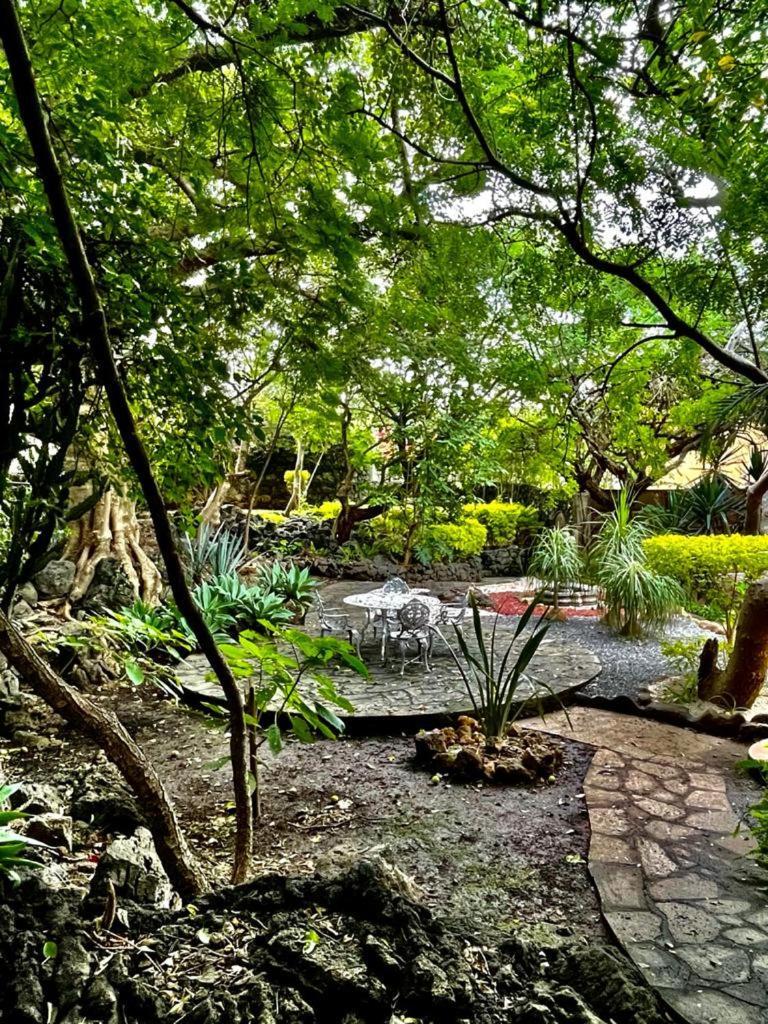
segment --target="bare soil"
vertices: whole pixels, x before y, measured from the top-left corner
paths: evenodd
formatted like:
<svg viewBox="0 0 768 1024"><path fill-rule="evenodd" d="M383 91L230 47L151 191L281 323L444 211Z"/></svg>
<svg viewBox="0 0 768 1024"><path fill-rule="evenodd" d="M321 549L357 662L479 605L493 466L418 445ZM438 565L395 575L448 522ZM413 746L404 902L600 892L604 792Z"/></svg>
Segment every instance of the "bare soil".
<svg viewBox="0 0 768 1024"><path fill-rule="evenodd" d="M519 787L437 781L415 763L412 736L360 738L303 745L291 741L277 758L267 754L262 774L263 815L256 834L256 872L310 873L319 865L354 854L379 853L408 875L429 908L488 939L545 923L560 933L592 939L606 937L586 865L589 830L581 785L593 751L583 744L563 741L563 765L553 783ZM228 751L224 728L160 696L147 685L137 688L110 683L99 690L99 699L118 710L122 721L152 756L172 796L197 853L216 877L227 878L232 831L228 770L209 766ZM74 735L45 708L35 706L35 733L53 738L53 745L44 749L27 748L6 740L0 741L0 774L15 780L63 783L75 772L105 771L103 756L90 743Z"/></svg>

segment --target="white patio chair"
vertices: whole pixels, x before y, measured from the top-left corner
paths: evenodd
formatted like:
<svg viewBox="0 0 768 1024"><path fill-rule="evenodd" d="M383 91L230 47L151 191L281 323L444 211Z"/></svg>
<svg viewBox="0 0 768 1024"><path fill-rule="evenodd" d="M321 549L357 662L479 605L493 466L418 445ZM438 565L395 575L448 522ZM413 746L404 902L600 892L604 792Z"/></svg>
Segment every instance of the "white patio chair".
<svg viewBox="0 0 768 1024"><path fill-rule="evenodd" d="M387 639L399 647L401 663L400 675L404 675L407 664L421 662L428 673L432 671L430 660L433 638L433 631L430 624L432 611L428 605L414 598L388 620ZM417 655L408 661L406 657L409 646L416 646Z"/></svg>
<svg viewBox="0 0 768 1024"><path fill-rule="evenodd" d="M313 598L313 606L318 622L321 637L328 635L346 635L349 643L355 648L357 655L361 658L362 633L351 624L348 614L337 609L329 609L319 595L315 594Z"/></svg>

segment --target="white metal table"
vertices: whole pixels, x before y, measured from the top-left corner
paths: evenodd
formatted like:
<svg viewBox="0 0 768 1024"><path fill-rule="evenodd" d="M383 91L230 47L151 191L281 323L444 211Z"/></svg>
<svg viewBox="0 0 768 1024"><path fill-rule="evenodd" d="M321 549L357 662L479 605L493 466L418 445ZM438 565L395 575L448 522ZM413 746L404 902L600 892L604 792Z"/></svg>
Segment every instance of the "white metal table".
<svg viewBox="0 0 768 1024"><path fill-rule="evenodd" d="M381 656L383 664L386 658L386 650L388 635L389 613L398 611L415 599L430 608L430 622L437 622L441 606L440 600L423 588L414 588L406 592L389 592L380 588L375 590L357 594L350 594L343 598L344 604L363 609L366 613L366 619L362 630L363 636L368 627L374 623L375 612L379 612L382 631Z"/></svg>

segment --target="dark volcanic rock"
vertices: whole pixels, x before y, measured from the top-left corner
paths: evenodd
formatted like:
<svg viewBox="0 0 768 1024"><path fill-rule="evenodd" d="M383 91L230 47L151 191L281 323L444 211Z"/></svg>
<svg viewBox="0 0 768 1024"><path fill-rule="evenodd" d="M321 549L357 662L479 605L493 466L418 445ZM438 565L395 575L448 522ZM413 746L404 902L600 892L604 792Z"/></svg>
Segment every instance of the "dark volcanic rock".
<svg viewBox="0 0 768 1024"><path fill-rule="evenodd" d="M124 570L117 560L112 558L105 558L100 561L96 567L93 579L78 607L88 611L100 612L105 609L119 609L132 604L136 596L133 587Z"/></svg>
<svg viewBox="0 0 768 1024"><path fill-rule="evenodd" d="M292 878L275 875L198 900L194 913L130 908L128 943L93 930L66 893L55 893L51 900L34 880L6 894L9 921L0 932L0 1024L42 1024L43 1020L142 1024L233 1024L256 1021L266 1024L385 1024L395 1017L425 1024L608 1024L661 1024L667 1020L653 995L621 954L601 949L509 941L498 948L478 947L469 921L466 933L450 930L411 897L407 879L384 862L368 860L348 865L336 875ZM39 950L44 940L58 942L57 957L44 962Z"/></svg>
<svg viewBox="0 0 768 1024"><path fill-rule="evenodd" d="M53 559L44 566L34 577L34 585L41 598L57 598L67 596L73 584L76 570L75 562L65 559Z"/></svg>
<svg viewBox="0 0 768 1024"><path fill-rule="evenodd" d="M170 906L172 891L168 879L156 853L151 835L147 829L139 828L132 837L115 839L100 858L91 883L89 901L94 907L104 903L112 886L119 899L162 907Z"/></svg>
<svg viewBox="0 0 768 1024"><path fill-rule="evenodd" d="M115 775L106 773L102 775L89 771L76 781L70 809L71 816L76 820L96 825L108 832L130 836L141 826L146 823L133 796Z"/></svg>

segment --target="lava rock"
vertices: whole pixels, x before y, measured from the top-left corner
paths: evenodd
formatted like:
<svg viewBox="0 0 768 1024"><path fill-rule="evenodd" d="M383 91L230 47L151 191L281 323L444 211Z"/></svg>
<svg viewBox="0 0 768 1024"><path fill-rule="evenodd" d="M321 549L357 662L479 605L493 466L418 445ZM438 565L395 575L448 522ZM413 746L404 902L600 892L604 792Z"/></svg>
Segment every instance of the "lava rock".
<svg viewBox="0 0 768 1024"><path fill-rule="evenodd" d="M97 611L105 609L119 609L132 604L136 596L134 588L125 571L118 561L113 558L104 558L97 564L94 576L80 604L80 610Z"/></svg>
<svg viewBox="0 0 768 1024"><path fill-rule="evenodd" d="M24 600L17 600L14 604L12 609L11 616L12 620L23 620L33 614L33 608Z"/></svg>
<svg viewBox="0 0 768 1024"><path fill-rule="evenodd" d="M147 829L140 827L132 837L116 839L110 844L100 859L90 885L89 904L102 904L109 894L111 883L119 900L125 899L141 904L148 904L158 907L169 907L172 899L172 891L169 881L155 850L151 834Z"/></svg>
<svg viewBox="0 0 768 1024"><path fill-rule="evenodd" d="M64 597L69 593L74 581L76 569L75 563L67 559L53 559L34 576L34 584L40 596L46 598L55 598Z"/></svg>
<svg viewBox="0 0 768 1024"><path fill-rule="evenodd" d="M185 1024L225 1024L254 1019L266 1024L380 1024L394 1017L415 1019L425 1024L487 1024L498 1021L545 1024L669 1024L654 993L619 952L592 945L560 943L544 949L540 937L526 943L515 936L496 947L484 947L480 966L468 954L476 939L469 921L465 930L446 925L407 895L395 872L378 861L359 861L328 877L268 875L240 887L222 889L196 900L196 913L132 906L129 916L129 941L104 962L103 951L92 952L90 929L83 931L82 907L62 893L46 893L36 879L4 892L4 919L0 937L0 1024L40 1024L47 1019L130 1024L162 1024L171 1018L171 1005L183 994ZM231 957L214 958L199 934L215 934L228 927L242 968L235 976ZM166 984L170 954L182 956L183 974L176 974L182 993ZM46 964L39 954L43 938L59 943L56 959Z"/></svg>
<svg viewBox="0 0 768 1024"><path fill-rule="evenodd" d="M130 836L146 822L135 800L117 778L90 771L76 782L70 812L75 820L95 825L108 832Z"/></svg>
<svg viewBox="0 0 768 1024"><path fill-rule="evenodd" d="M4 656L0 654L0 704L8 708L13 708L17 706L20 691L18 678L14 670L10 669Z"/></svg>
<svg viewBox="0 0 768 1024"><path fill-rule="evenodd" d="M67 815L48 812L36 815L25 822L24 831L27 836L38 841L57 848L65 848L71 852L73 844L73 819Z"/></svg>
<svg viewBox="0 0 768 1024"><path fill-rule="evenodd" d="M24 600L29 606L34 607L38 601L38 592L34 585L29 580L19 586L16 591L16 598L19 600Z"/></svg>
<svg viewBox="0 0 768 1024"><path fill-rule="evenodd" d="M483 733L478 722L469 716L459 716L456 728L450 727L419 733L415 738L417 760L462 778L511 783L531 783L551 777L562 763L562 749L541 733L529 730L519 732L511 730L501 742L490 742Z"/></svg>
<svg viewBox="0 0 768 1024"><path fill-rule="evenodd" d="M60 748L63 744L61 740L54 737L47 736L39 732L25 729L16 729L13 736L14 742L31 750L44 750L54 748Z"/></svg>
<svg viewBox="0 0 768 1024"><path fill-rule="evenodd" d="M21 810L28 814L40 816L47 815L62 815L65 809L66 801L60 790L54 786L44 783L23 782L10 797L10 804L13 810Z"/></svg>

